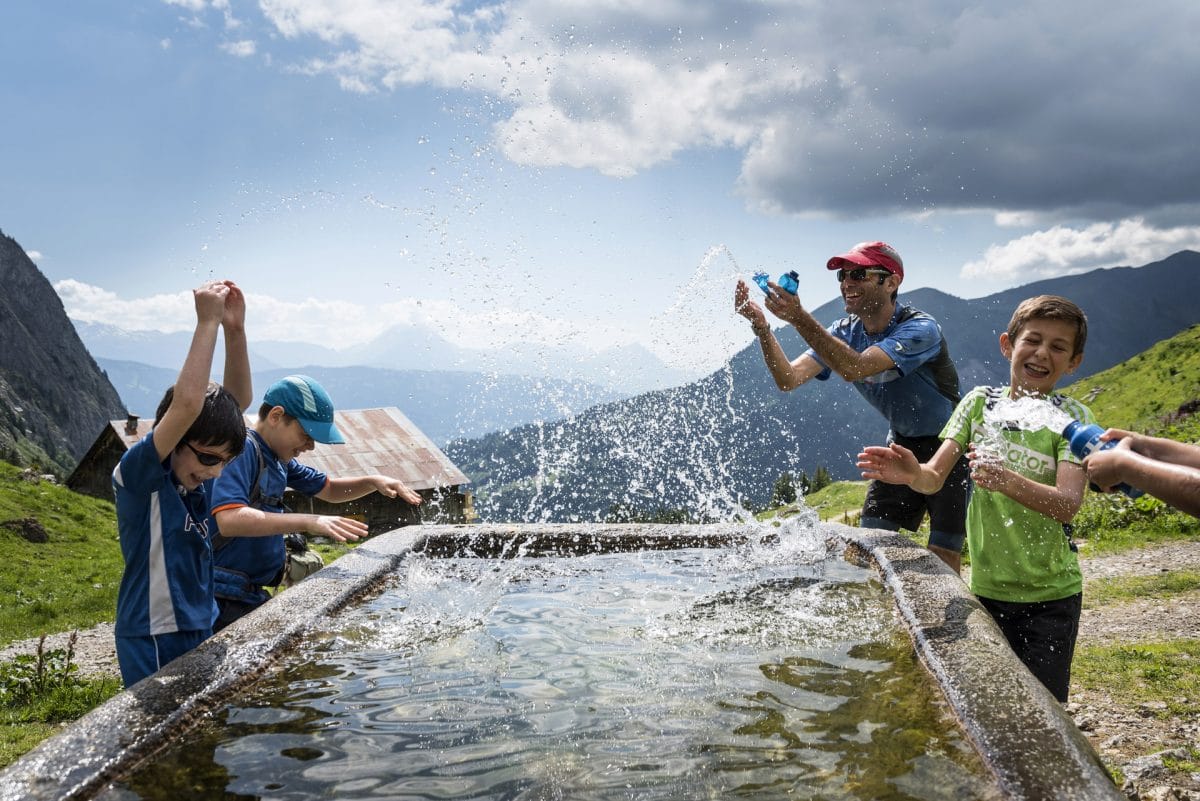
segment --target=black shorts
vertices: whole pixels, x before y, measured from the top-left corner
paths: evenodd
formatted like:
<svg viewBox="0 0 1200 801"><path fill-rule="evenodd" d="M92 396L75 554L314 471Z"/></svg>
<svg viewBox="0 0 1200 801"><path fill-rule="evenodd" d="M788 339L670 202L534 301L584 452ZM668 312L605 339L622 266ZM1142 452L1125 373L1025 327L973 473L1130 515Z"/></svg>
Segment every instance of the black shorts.
<svg viewBox="0 0 1200 801"><path fill-rule="evenodd" d="M1081 612L1082 593L1053 601L1027 603L1005 602L976 596L981 604L989 611L1015 653L1037 679L1061 702L1065 703L1068 698L1071 666Z"/></svg>
<svg viewBox="0 0 1200 801"><path fill-rule="evenodd" d="M882 521L889 530L904 529L917 532L927 512L930 519L930 545L961 553L966 534L965 523L971 485L968 461L964 454L955 464L941 489L932 495L922 494L905 485L889 484L873 480L869 484L861 515L865 526L871 521ZM912 451L921 463L928 462L942 445L940 437L904 437L893 434L892 441Z"/></svg>

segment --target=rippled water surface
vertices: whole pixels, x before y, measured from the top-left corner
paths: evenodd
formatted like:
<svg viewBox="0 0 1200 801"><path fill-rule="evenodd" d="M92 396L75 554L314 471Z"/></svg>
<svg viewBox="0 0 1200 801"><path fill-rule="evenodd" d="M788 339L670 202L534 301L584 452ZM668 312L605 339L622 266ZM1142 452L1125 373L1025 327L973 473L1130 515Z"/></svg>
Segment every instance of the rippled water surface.
<svg viewBox="0 0 1200 801"><path fill-rule="evenodd" d="M815 543L785 541L739 548L493 561L412 557L399 569L395 585L337 619L328 632L314 637L272 674L217 714L217 724L191 733L139 775L109 791L107 798L420 799L704 799L708 798L939 799L990 798L989 783L895 624L890 600L872 574L839 561L824 561Z"/></svg>

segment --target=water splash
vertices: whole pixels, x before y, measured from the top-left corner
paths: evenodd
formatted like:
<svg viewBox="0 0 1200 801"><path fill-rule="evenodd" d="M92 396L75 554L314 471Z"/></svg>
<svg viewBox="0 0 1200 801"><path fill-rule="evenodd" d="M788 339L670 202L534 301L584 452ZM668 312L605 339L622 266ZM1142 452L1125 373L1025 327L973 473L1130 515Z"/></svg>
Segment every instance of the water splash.
<svg viewBox="0 0 1200 801"><path fill-rule="evenodd" d="M974 443L975 449L980 459L998 464L1002 461L1000 455L1007 449L1003 431L1015 429L1030 431L1045 429L1061 434L1073 418L1055 406L1045 398L1037 396L1024 396L1019 398L1001 398L984 412L982 428L975 434Z"/></svg>
<svg viewBox="0 0 1200 801"><path fill-rule="evenodd" d="M765 498L778 475L785 470L799 475L805 449L789 422L754 406L758 402L734 390L742 381L762 379L758 364L753 378L741 375L731 359L722 368L694 383L596 407L560 420L538 422L479 442L447 449L450 456L476 483L476 508L484 521L552 522L673 522L748 519L748 498ZM684 354L697 353L710 335L731 353L747 337L745 321L733 312L732 289L741 270L728 247L712 246L656 324L670 349Z"/></svg>

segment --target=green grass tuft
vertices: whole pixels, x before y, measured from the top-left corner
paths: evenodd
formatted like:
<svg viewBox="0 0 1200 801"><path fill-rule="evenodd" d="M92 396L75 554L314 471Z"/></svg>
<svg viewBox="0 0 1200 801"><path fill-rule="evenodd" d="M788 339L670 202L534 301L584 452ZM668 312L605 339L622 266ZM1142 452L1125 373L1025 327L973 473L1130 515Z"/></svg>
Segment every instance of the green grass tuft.
<svg viewBox="0 0 1200 801"><path fill-rule="evenodd" d="M1200 572L1188 570L1145 576L1130 576L1089 580L1084 591L1084 608L1093 608L1146 598L1155 599L1165 599L1200 590Z"/></svg>
<svg viewBox="0 0 1200 801"><path fill-rule="evenodd" d="M1111 645L1085 646L1077 648L1072 665L1072 681L1079 686L1091 690L1110 692L1117 686L1124 700L1137 704L1156 703L1162 707L1157 713L1161 718L1200 715L1200 671L1195 670L1200 655L1200 640L1181 639L1166 642L1130 643Z"/></svg>

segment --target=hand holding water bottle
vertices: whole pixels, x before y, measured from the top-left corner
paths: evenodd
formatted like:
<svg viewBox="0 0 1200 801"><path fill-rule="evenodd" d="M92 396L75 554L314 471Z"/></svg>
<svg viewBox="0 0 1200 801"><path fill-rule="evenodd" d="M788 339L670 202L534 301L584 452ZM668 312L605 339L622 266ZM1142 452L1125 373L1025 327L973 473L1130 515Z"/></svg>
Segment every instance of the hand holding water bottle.
<svg viewBox="0 0 1200 801"><path fill-rule="evenodd" d="M795 324L798 316L803 310L797 295L799 274L795 271L791 271L780 276L778 283L770 281L766 273L760 272L755 273L754 280L765 293L765 306L768 311L786 322Z"/></svg>
<svg viewBox="0 0 1200 801"><path fill-rule="evenodd" d="M1120 477L1128 468L1131 461L1136 460L1135 447L1135 435L1130 432L1114 429L1103 430L1096 424L1085 425L1073 420L1063 431L1075 456L1082 459L1082 466L1087 474L1093 490L1106 492L1119 491L1133 498L1143 495L1142 491L1124 482Z"/></svg>
<svg viewBox="0 0 1200 801"><path fill-rule="evenodd" d="M1136 457L1134 448L1135 436L1132 432L1115 429L1108 429L1097 438L1101 446L1085 456L1082 465L1093 488L1105 492L1121 491L1131 495L1135 493L1140 494L1123 481L1122 477L1128 470L1130 462Z"/></svg>

